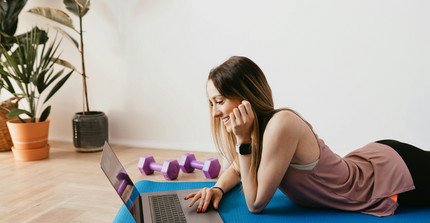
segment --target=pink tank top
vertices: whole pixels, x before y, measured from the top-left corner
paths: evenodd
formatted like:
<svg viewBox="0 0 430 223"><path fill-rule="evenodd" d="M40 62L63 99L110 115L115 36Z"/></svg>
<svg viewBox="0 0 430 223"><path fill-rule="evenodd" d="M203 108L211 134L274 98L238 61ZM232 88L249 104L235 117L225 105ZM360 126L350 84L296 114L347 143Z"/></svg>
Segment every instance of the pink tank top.
<svg viewBox="0 0 430 223"><path fill-rule="evenodd" d="M311 170L303 170L292 167L289 167L279 187L280 190L295 202L301 205L312 207L326 207L350 211L358 211L367 214L378 216L387 216L392 214L399 205L388 196L401 193L415 189L411 175L406 165L397 152L388 146L377 143L371 143L361 148L350 153L343 158L332 152L328 146L322 140L317 137L320 150L320 158L315 167Z"/></svg>

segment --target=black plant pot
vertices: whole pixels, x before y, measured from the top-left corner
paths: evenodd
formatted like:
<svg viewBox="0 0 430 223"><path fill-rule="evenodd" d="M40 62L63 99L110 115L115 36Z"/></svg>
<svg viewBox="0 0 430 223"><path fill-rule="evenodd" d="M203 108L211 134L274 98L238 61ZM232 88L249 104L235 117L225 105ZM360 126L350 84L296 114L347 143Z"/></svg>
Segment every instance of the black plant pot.
<svg viewBox="0 0 430 223"><path fill-rule="evenodd" d="M93 152L102 151L103 147L105 141L109 141L108 132L108 119L104 112L93 111L85 113L85 115L81 112L76 113L73 119L73 132L74 136L73 138L76 151L81 152Z"/></svg>

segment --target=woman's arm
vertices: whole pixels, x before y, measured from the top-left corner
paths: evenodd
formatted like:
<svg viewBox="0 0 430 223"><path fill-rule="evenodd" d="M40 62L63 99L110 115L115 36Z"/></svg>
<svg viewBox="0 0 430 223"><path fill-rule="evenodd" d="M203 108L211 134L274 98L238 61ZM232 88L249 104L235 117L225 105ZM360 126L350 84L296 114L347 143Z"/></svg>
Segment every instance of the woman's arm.
<svg viewBox="0 0 430 223"><path fill-rule="evenodd" d="M231 165L227 170L223 172L222 176L220 178L214 186L215 187L220 187L226 193L236 186L241 180L241 179L237 172L233 167L233 165Z"/></svg>
<svg viewBox="0 0 430 223"><path fill-rule="evenodd" d="M302 125L297 116L289 112L279 112L273 116L267 125L263 137L262 156L256 178L250 169L251 163L251 155L239 155L241 179L247 205L250 212L259 213L265 208L272 198L283 178L294 155L301 135L303 131Z"/></svg>
<svg viewBox="0 0 430 223"><path fill-rule="evenodd" d="M187 200L192 197L193 197L189 205L190 207L194 205L195 202L201 199L196 212L205 212L211 201L215 209L219 209L218 208L219 203L222 198L223 194L220 189L214 188L203 188L199 192L190 194L184 199ZM226 193L236 186L240 181L240 177L235 170L232 164L220 177L214 187L219 187Z"/></svg>

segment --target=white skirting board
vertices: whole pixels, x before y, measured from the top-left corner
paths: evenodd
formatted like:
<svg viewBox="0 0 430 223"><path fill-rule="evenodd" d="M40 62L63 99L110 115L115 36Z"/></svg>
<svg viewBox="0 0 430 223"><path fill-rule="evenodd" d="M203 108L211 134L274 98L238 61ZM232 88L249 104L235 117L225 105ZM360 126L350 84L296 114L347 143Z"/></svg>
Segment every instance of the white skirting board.
<svg viewBox="0 0 430 223"><path fill-rule="evenodd" d="M217 152L215 148L214 144L209 143L205 144L201 144L189 142L158 141L156 140L138 140L116 139L110 139L109 143L113 145L117 145L135 147L149 148L158 149L164 149L179 150L188 151L211 152ZM73 142L71 136L70 138L60 137L51 137L50 135L49 140L58 141Z"/></svg>

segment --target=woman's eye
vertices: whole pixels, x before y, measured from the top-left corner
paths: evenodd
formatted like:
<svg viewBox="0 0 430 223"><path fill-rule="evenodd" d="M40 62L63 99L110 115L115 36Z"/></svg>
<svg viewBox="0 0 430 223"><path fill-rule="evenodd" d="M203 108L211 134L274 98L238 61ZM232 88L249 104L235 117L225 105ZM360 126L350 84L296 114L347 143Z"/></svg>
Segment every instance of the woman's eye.
<svg viewBox="0 0 430 223"><path fill-rule="evenodd" d="M216 101L216 104L222 104L223 101L222 100L220 101Z"/></svg>

